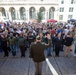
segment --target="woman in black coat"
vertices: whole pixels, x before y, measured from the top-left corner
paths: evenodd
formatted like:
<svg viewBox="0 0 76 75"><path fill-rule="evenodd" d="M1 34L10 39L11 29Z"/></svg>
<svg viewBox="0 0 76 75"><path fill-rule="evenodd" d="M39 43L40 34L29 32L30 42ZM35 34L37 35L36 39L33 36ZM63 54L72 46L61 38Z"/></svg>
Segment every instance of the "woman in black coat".
<svg viewBox="0 0 76 75"><path fill-rule="evenodd" d="M3 34L1 36L1 45L4 52L4 57L8 57L8 53L7 46L7 40Z"/></svg>
<svg viewBox="0 0 76 75"><path fill-rule="evenodd" d="M59 33L55 39L55 56L58 57L59 57L59 53L62 47L62 40L61 33Z"/></svg>
<svg viewBox="0 0 76 75"><path fill-rule="evenodd" d="M66 49L65 53L67 58L69 52L71 48L71 46L73 42L73 34L71 33L65 38L65 43Z"/></svg>

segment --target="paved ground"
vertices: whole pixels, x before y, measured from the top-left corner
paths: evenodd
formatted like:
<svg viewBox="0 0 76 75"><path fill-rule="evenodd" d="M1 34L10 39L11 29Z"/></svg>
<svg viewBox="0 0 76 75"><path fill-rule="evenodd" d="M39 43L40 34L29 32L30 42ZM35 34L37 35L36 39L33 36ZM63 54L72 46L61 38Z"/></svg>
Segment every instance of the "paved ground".
<svg viewBox="0 0 76 75"><path fill-rule="evenodd" d="M10 52L10 56L8 58L4 58L3 55L3 53L0 53L0 75L34 75L35 71L34 63L33 63L32 59L29 58L29 54L27 53L29 53L27 50L26 55L26 57L25 58L21 58L20 56L20 52L17 52L17 56L15 58L13 57L12 56ZM54 57L54 55L53 53L53 57L52 57L47 58L49 59L50 63L58 74L59 75L76 75L76 58L72 56L66 57L65 57L63 52L61 52L60 55L60 57ZM52 73L54 72L49 69L51 68L49 68L47 63L46 62L45 60L43 63L43 72L42 70L43 74L44 75L56 75Z"/></svg>

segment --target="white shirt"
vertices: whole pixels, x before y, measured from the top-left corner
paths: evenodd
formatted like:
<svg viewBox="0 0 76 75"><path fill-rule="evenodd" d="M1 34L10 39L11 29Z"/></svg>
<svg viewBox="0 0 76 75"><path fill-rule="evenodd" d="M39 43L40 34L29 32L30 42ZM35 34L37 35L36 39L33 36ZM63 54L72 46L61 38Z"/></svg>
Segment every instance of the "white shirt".
<svg viewBox="0 0 76 75"><path fill-rule="evenodd" d="M64 29L65 35L67 35L69 31L69 29Z"/></svg>

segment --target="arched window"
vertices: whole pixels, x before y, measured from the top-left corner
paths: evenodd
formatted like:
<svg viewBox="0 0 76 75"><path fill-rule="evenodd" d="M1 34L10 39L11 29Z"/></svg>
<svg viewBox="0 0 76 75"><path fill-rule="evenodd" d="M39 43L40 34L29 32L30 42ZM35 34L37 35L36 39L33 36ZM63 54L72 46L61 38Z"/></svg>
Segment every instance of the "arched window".
<svg viewBox="0 0 76 75"><path fill-rule="evenodd" d="M41 7L40 10L39 10L42 16L42 20L46 19L45 18L45 8L43 7Z"/></svg>
<svg viewBox="0 0 76 75"><path fill-rule="evenodd" d="M6 13L4 8L2 7L0 7L0 16L6 16Z"/></svg>
<svg viewBox="0 0 76 75"><path fill-rule="evenodd" d="M36 11L34 7L31 7L29 10L30 19L36 19Z"/></svg>
<svg viewBox="0 0 76 75"><path fill-rule="evenodd" d="M24 7L21 7L20 10L20 18L23 20L27 19L26 18L26 11Z"/></svg>
<svg viewBox="0 0 76 75"><path fill-rule="evenodd" d="M15 8L13 7L12 7L8 10L10 10L12 20L15 20L16 18Z"/></svg>
<svg viewBox="0 0 76 75"><path fill-rule="evenodd" d="M54 14L55 8L53 7L52 6L49 10L49 19L54 19Z"/></svg>

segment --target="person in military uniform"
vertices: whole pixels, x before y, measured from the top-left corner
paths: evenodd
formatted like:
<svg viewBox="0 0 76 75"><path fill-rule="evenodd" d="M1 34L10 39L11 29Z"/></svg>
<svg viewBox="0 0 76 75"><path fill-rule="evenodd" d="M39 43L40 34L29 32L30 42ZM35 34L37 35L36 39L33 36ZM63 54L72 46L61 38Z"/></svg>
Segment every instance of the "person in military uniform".
<svg viewBox="0 0 76 75"><path fill-rule="evenodd" d="M26 40L23 35L23 33L20 33L20 35L18 39L18 43L21 53L21 57L25 57L25 44Z"/></svg>
<svg viewBox="0 0 76 75"><path fill-rule="evenodd" d="M49 33L46 37L48 38L48 44L42 43L41 40L40 36L37 36L36 38L36 42L32 43L30 47L30 56L33 60L35 65L36 71L35 70L35 75L42 75L42 62L45 61L44 50L49 47L50 47L52 42L51 42L50 38L50 34Z"/></svg>
<svg viewBox="0 0 76 75"><path fill-rule="evenodd" d="M1 34L0 40L1 42L2 49L4 52L4 57L8 57L9 55L9 53L7 47L7 39L4 34Z"/></svg>
<svg viewBox="0 0 76 75"><path fill-rule="evenodd" d="M10 33L10 35L8 39L8 42L10 46L11 51L12 49L12 54L15 58L16 54L16 47L15 49L16 45L16 41L17 41L15 37L14 38L13 33Z"/></svg>

